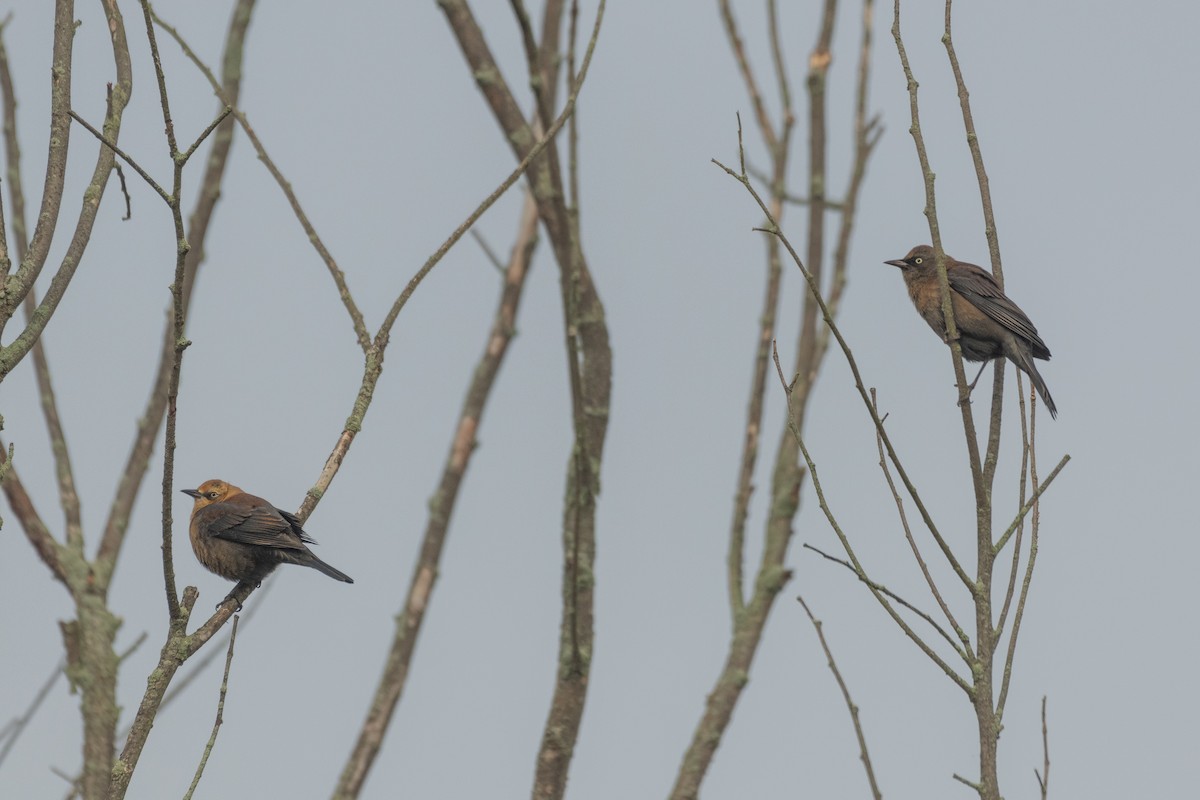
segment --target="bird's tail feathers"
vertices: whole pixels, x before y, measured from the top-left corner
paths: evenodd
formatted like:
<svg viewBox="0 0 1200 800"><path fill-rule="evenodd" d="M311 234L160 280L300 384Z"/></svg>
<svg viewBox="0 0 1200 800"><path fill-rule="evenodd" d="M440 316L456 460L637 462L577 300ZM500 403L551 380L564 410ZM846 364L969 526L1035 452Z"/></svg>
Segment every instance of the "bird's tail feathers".
<svg viewBox="0 0 1200 800"><path fill-rule="evenodd" d="M302 551L288 550L281 550L280 553L284 559L292 563L313 568L336 580L350 584L354 583L352 578L322 560L310 551L306 549Z"/></svg>
<svg viewBox="0 0 1200 800"><path fill-rule="evenodd" d="M1036 391L1050 413L1052 419L1056 419L1057 409L1044 380L1038 371L1034 361L1030 354L1024 348L1010 348L1008 354L1010 360L1030 377Z"/></svg>
<svg viewBox="0 0 1200 800"><path fill-rule="evenodd" d="M350 584L354 583L353 579L320 559L313 554L312 560L308 565L318 570L324 574L336 580ZM1047 404L1052 407L1048 400Z"/></svg>

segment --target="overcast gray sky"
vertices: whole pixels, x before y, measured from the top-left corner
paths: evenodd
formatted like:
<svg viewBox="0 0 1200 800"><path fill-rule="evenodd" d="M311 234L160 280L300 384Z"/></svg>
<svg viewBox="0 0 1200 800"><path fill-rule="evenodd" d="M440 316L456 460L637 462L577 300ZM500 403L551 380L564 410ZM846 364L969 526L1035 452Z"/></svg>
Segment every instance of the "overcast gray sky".
<svg viewBox="0 0 1200 800"><path fill-rule="evenodd" d="M1048 694L1053 797L1167 797L1194 783L1198 701L1194 613L1196 441L1195 231L1200 210L1195 6L1027 1L956 6L956 37L992 186L1008 291L1036 323L1055 358L1041 369L1060 408L1057 422L1039 415L1042 474L1067 452L1073 459L1043 502L1041 548L1000 747L1005 796L1034 797L1041 752L1039 701ZM614 392L599 514L595 660L568 795L577 799L665 797L723 658L728 634L724 554L764 274L757 208L709 159L736 161L735 112L751 115L713 2L611 3L580 109L584 245L605 305L614 349ZM332 788L376 683L468 376L490 323L499 282L475 244L465 239L430 276L400 317L366 427L308 526L323 558L356 578L346 587L309 570L286 569L239 640L222 730L198 797L322 797ZM542 249L451 528L441 575L405 693L365 797L520 797L528 794L556 661L563 468L571 445L556 268ZM513 164L435 3L345 4L261 4L250 30L242 105L341 265L372 330L412 273ZM189 487L219 476L292 509L315 479L351 408L363 360L329 277L266 171L239 134L193 304L180 405L176 484ZM799 546L837 547L806 483L789 562L796 575L779 598L745 693L703 791L705 798L866 796L850 723L796 593L819 615L858 705L885 796L961 799L968 791L949 776L977 774L975 722L965 698L899 633L858 583ZM948 357L910 305L897 271L880 263L929 238L889 6L878 17L870 104L887 126L864 187L842 324L908 468L955 547L973 552L973 510ZM93 549L153 373L174 259L169 214L132 173L133 221L110 185L86 259L45 336ZM812 404L808 434L833 509L879 580L922 597L880 473L872 434L843 360L831 353ZM911 3L904 23L937 184L944 247L959 259L988 263L977 192L941 37L941 3ZM5 508L0 547L0 723L21 711L62 655L58 621L73 610ZM133 519L111 598L124 647L145 631L150 639L124 664L119 689L126 716L135 708L164 635L158 495L161 443ZM210 730L220 676L214 669L160 716L128 796L159 799L183 794ZM79 763L78 699L60 682L0 772L0 796L55 798ZM52 8L25 2L4 32L19 91L26 187L36 194L44 162ZM3 384L0 407L24 480L48 521L61 519L29 361ZM170 175L139 8L125 1L136 83L121 142L163 181ZM858 7L847 3L838 21L831 84L833 194L846 182ZM99 2L77 9L75 108L98 123L112 69ZM163 41L174 113L185 141L210 121L216 103L197 72ZM228 4L158 3L209 63L218 63ZM797 103L816 30L817 3L788 3L781 16ZM518 35L505 3L475 9L513 87L525 87ZM996 524L1015 509L1017 419L1011 378ZM96 148L76 127L56 264ZM760 534L770 459L781 428L782 397L771 391L751 531ZM229 586L200 567L178 537L177 572L210 609ZM508 251L521 198L514 191L478 224L493 246ZM736 6L758 73L767 78L761 2ZM779 349L791 361L801 286L789 268ZM803 187L805 129L797 129L792 186ZM791 209L784 226L801 243L804 218ZM750 159L764 164L759 136L747 126ZM178 496L175 530L183 531L191 500Z"/></svg>

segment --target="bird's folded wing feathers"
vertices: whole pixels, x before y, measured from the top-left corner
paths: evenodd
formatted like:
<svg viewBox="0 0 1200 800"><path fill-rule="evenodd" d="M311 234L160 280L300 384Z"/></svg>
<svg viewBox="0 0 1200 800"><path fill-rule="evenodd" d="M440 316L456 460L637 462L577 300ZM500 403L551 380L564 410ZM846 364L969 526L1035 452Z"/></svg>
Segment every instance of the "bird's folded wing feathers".
<svg viewBox="0 0 1200 800"><path fill-rule="evenodd" d="M1048 353L1048 350L1031 321L1019 307L1002 292L991 273L973 265L962 265L958 268L948 271L948 278L951 288L994 321Z"/></svg>
<svg viewBox="0 0 1200 800"><path fill-rule="evenodd" d="M301 520L296 516L282 509L274 509L289 523L293 531L300 537L301 541L310 544L316 544L317 542L303 530Z"/></svg>
<svg viewBox="0 0 1200 800"><path fill-rule="evenodd" d="M301 540L295 535L290 524L273 507L259 505L255 506L237 505L226 501L206 507L200 512L204 517L204 527L212 536L244 544L287 549L304 549Z"/></svg>

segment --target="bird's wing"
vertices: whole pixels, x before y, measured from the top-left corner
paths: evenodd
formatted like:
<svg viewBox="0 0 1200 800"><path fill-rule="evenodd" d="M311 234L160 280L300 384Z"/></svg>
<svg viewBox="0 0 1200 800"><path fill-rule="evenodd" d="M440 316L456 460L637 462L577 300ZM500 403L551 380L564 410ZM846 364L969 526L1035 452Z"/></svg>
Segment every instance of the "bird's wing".
<svg viewBox="0 0 1200 800"><path fill-rule="evenodd" d="M211 536L248 545L300 550L305 548L302 541L295 533L290 523L272 506L264 502L233 502L247 495L239 495L225 502L215 503L200 510L197 514L201 528Z"/></svg>
<svg viewBox="0 0 1200 800"><path fill-rule="evenodd" d="M301 520L296 516L282 509L275 509L289 524L296 535L298 535L302 542L315 545L316 541L303 530Z"/></svg>
<svg viewBox="0 0 1200 800"><path fill-rule="evenodd" d="M948 271L948 278L951 288L990 318L1018 336L1027 340L1033 345L1035 353L1039 357L1049 358L1049 350L1039 336L1036 328L1026 314L1010 299L1006 296L990 273L977 266L960 262L954 269Z"/></svg>

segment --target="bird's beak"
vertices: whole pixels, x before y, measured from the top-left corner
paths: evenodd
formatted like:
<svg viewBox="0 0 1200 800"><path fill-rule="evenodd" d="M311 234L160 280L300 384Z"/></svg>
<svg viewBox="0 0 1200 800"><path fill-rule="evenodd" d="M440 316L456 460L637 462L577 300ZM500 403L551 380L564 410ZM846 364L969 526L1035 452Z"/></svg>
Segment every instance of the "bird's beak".
<svg viewBox="0 0 1200 800"><path fill-rule="evenodd" d="M182 493L186 494L194 498L199 499L202 495L199 490L191 489L182 489Z"/></svg>
<svg viewBox="0 0 1200 800"><path fill-rule="evenodd" d="M889 260L882 263L901 268L907 267L908 266L907 262L902 259L898 259L894 260Z"/></svg>

